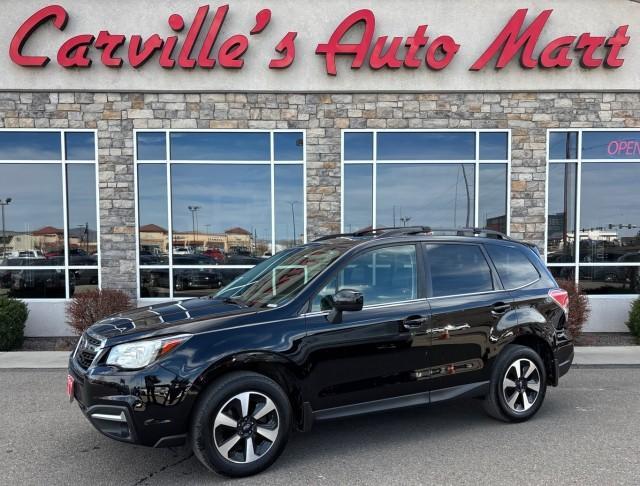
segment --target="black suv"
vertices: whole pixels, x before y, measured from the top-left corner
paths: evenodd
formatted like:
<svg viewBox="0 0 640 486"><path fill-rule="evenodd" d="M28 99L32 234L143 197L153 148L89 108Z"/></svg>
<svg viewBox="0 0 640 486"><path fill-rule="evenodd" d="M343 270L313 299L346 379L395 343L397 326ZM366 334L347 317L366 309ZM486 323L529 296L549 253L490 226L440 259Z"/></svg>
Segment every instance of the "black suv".
<svg viewBox="0 0 640 486"><path fill-rule="evenodd" d="M114 439L151 446L174 446L188 441L205 467L230 476L245 476L261 471L274 462L284 448L291 430L307 431L315 421L436 402L462 396L483 397L487 412L496 418L516 423L531 418L543 404L547 385L555 386L572 365L573 345L565 331L568 297L558 286L533 247L485 230L433 231L426 227L377 230L329 237L279 253L252 269L214 296L155 305L111 317L92 326L81 339L69 362L68 391L97 430Z"/></svg>

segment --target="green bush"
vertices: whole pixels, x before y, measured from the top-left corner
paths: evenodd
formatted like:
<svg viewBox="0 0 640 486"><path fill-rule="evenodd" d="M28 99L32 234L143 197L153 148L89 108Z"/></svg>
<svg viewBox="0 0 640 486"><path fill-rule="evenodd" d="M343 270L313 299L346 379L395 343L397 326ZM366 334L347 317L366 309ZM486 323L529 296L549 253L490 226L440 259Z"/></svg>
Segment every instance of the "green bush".
<svg viewBox="0 0 640 486"><path fill-rule="evenodd" d="M0 351L9 351L18 348L22 345L24 338L24 331L25 325L28 315L28 310L26 304L19 300L0 296Z"/></svg>
<svg viewBox="0 0 640 486"><path fill-rule="evenodd" d="M640 297L633 302L629 315L629 319L627 325L634 336L640 343Z"/></svg>

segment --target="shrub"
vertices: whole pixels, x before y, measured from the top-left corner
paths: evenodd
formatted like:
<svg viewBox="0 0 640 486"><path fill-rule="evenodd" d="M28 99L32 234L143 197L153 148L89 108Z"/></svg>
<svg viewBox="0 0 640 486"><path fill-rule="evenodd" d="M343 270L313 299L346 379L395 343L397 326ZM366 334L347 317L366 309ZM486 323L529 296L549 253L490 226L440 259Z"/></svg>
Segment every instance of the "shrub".
<svg viewBox="0 0 640 486"><path fill-rule="evenodd" d="M591 310L587 296L583 292L580 286L576 284L574 280L558 280L558 285L569 293L569 302L568 321L566 326L571 336L575 339L582 333L582 329L590 314Z"/></svg>
<svg viewBox="0 0 640 486"><path fill-rule="evenodd" d="M629 318L627 322L627 327L628 325L630 331L635 338L640 344L640 298L637 298L632 304L629 315Z"/></svg>
<svg viewBox="0 0 640 486"><path fill-rule="evenodd" d="M22 301L10 298L4 296L0 296L0 351L9 351L18 348L22 345L24 338L24 331L25 325L28 315L28 310L26 304Z"/></svg>
<svg viewBox="0 0 640 486"><path fill-rule="evenodd" d="M67 317L67 322L78 335L82 334L89 326L102 319L116 313L131 309L133 306L131 299L128 294L120 290L106 289L96 289L75 294L73 298L67 305L66 313Z"/></svg>

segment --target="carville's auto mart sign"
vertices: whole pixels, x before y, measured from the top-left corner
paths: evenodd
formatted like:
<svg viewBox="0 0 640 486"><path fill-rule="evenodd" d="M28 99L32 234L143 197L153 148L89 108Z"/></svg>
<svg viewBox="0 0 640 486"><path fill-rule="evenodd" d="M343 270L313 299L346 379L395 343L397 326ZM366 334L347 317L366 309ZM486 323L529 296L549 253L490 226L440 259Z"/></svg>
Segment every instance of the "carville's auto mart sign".
<svg viewBox="0 0 640 486"><path fill-rule="evenodd" d="M72 0L51 4L30 0L6 2L0 32L4 54L0 59L0 89L87 90L220 91L229 90L285 91L590 90L637 90L640 86L640 47L635 46L640 16L640 4L626 0L570 0L515 2L508 0L400 0L394 1L318 0L240 0L216 3L148 0L91 2Z"/></svg>

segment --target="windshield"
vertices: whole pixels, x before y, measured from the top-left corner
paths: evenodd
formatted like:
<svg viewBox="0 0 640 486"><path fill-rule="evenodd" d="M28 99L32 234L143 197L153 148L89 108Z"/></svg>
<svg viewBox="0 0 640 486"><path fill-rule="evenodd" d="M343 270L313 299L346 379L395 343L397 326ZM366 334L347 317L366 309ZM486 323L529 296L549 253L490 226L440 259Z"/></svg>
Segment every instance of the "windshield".
<svg viewBox="0 0 640 486"><path fill-rule="evenodd" d="M234 295L233 299L248 306L265 307L276 307L296 296L307 284L349 248L347 247L314 246L312 247L301 247L299 251L288 254L266 270L241 292ZM278 255L271 258L275 259Z"/></svg>
<svg viewBox="0 0 640 486"><path fill-rule="evenodd" d="M260 263L238 277L215 294L215 298L228 298L239 294L249 285L284 259L294 253L308 250L304 246L295 248L284 250L269 258Z"/></svg>

